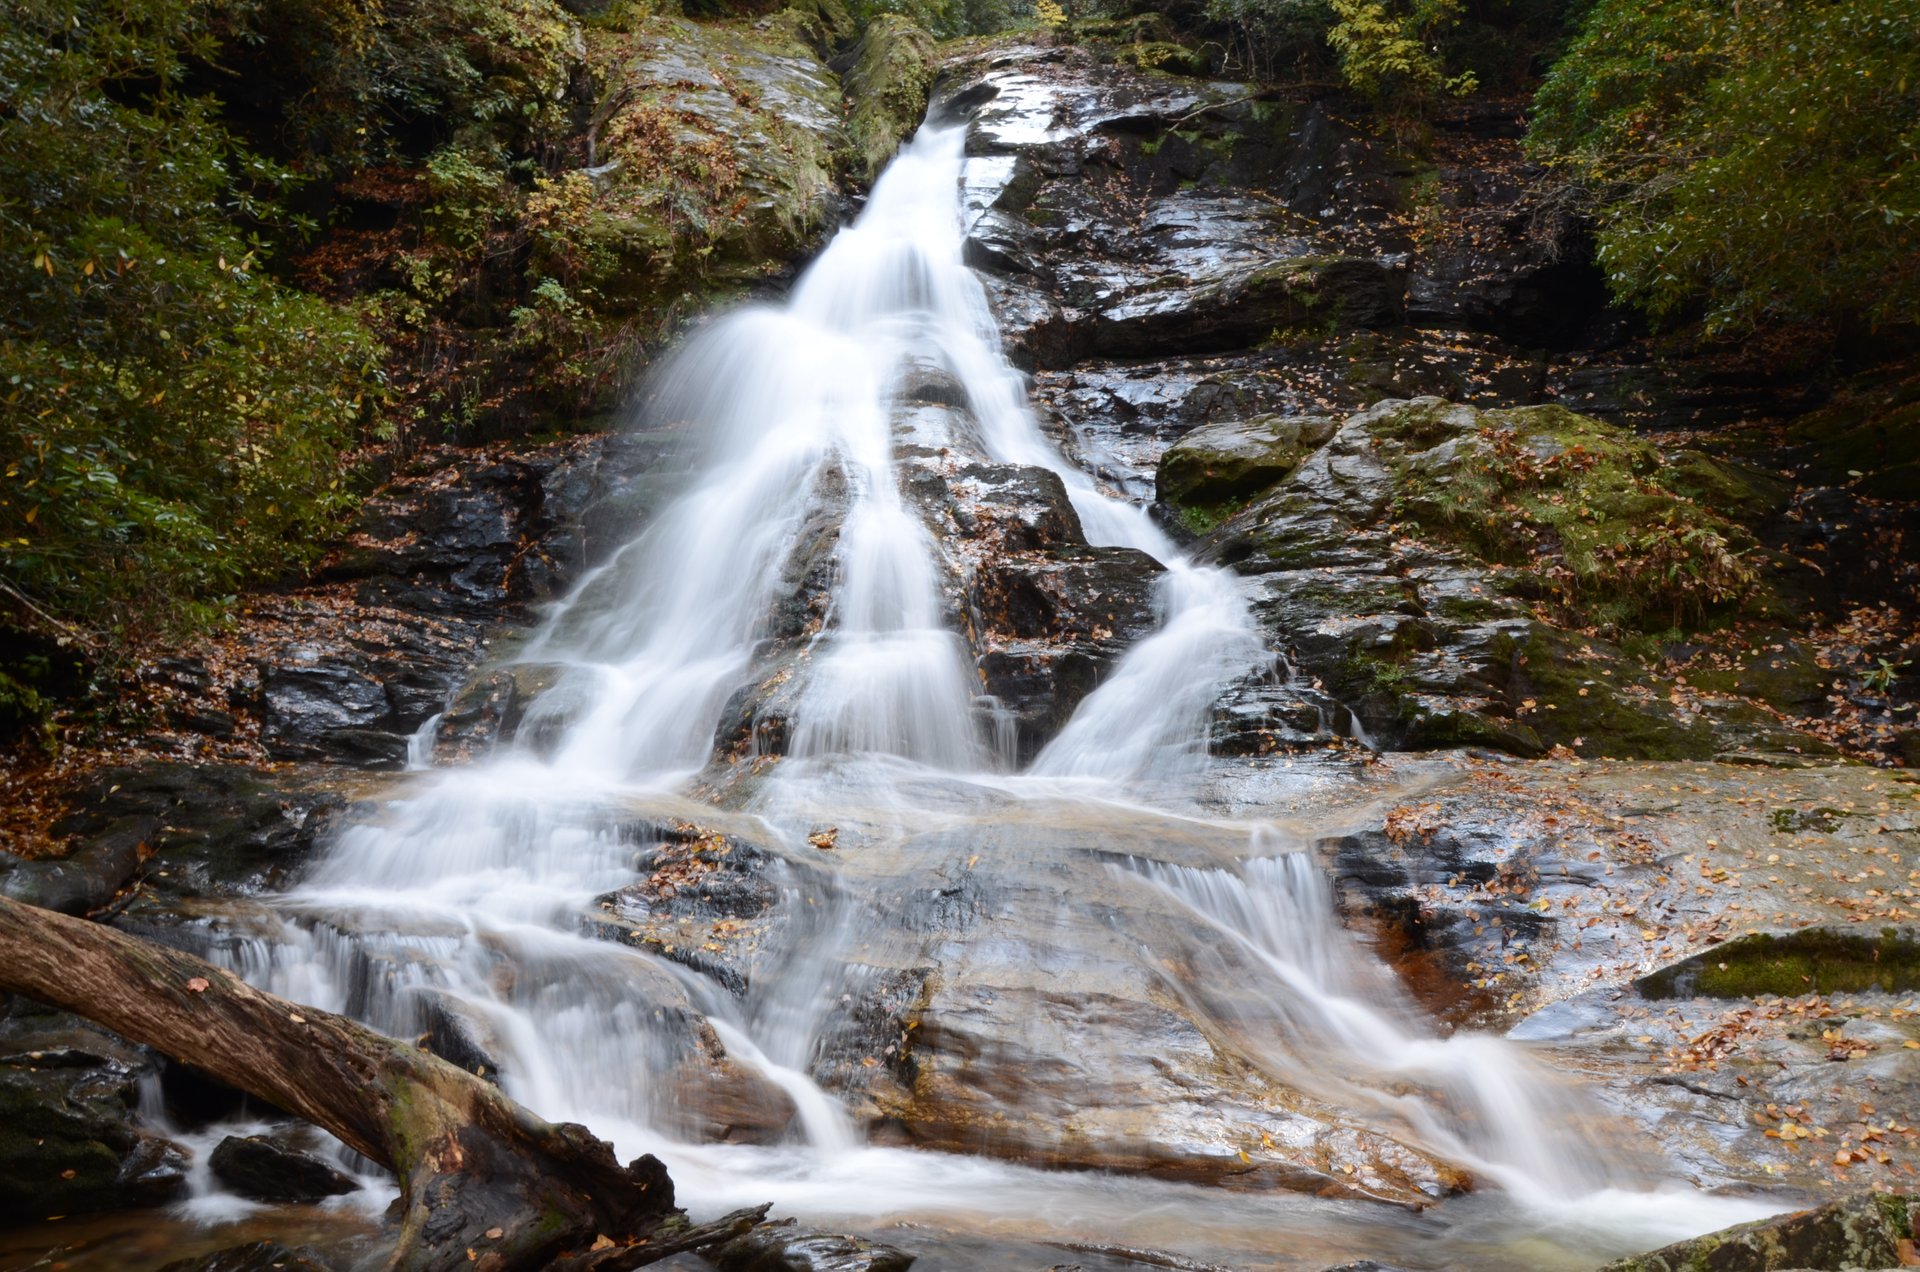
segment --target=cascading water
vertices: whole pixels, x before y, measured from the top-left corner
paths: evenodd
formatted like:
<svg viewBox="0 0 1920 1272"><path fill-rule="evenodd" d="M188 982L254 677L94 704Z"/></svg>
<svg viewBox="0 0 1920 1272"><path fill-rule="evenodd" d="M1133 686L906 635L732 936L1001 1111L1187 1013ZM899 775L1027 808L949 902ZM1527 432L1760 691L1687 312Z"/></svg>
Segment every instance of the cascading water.
<svg viewBox="0 0 1920 1272"><path fill-rule="evenodd" d="M505 1090L545 1117L582 1121L622 1149L665 1156L688 1203L707 1209L759 1198L836 1215L1016 1213L1044 1223L1150 1233L1154 1210L1176 1205L1183 1229L1272 1234L1278 1224L1341 1233L1365 1223L1302 1199L1228 1198L1157 1184L1040 1173L974 1159L862 1146L847 1115L807 1074L862 917L858 885L825 877L803 842L812 812L859 791L869 824L917 822L904 773L943 790L947 817L972 799L981 818L1010 799L1061 807L1111 805L1138 777L1180 775L1205 758L1208 709L1224 683L1272 664L1232 575L1186 561L1142 509L1105 494L1043 438L1019 374L1003 359L985 291L963 261L959 201L965 130L929 124L881 177L860 220L831 243L782 308L746 308L694 339L655 386L653 416L681 428L692 477L642 534L584 582L520 655L564 669L505 749L471 768L419 774L374 818L341 833L312 877L220 952L255 984L408 1036L458 1021L499 1065ZM1543 1093L1553 1090L1502 1041L1425 1034L1390 982L1337 927L1325 883L1303 855L1259 840L1241 871L1143 864L1137 873L1181 904L1261 979L1252 992L1219 997L1192 981L1181 988L1279 1078L1347 1109L1363 1110L1519 1195L1564 1200L1617 1186ZM966 642L944 620L942 550L901 488L893 430L901 378L931 363L965 388L969 429L944 444L987 461L1043 467L1059 475L1091 543L1140 549L1164 563L1159 630L1130 651L1023 776L998 775ZM635 848L673 824L733 817L793 855L767 867L802 920L761 960L752 989L739 1000L670 962L587 934L596 900L636 882ZM825 523L837 537L828 603L779 674L798 678L785 760L746 821L678 793L708 761L728 701L763 677L796 541ZM794 1143L782 1148L701 1146L664 1080L685 1052L687 1016L708 1019L728 1055L786 1091L797 1111ZM1698 1212L1648 1227L1657 1236L1708 1226ZM836 786L808 783L833 768L866 774Z"/></svg>

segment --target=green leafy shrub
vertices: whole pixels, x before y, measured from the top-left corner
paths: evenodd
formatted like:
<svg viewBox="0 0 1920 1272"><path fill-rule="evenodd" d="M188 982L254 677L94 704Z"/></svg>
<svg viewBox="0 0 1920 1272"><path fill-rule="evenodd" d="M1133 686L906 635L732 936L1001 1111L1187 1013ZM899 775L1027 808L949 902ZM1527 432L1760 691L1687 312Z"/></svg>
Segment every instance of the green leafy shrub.
<svg viewBox="0 0 1920 1272"><path fill-rule="evenodd" d="M1451 75L1444 70L1433 37L1438 30L1460 21L1461 0L1420 0L1390 5L1387 0L1330 0L1336 19L1326 37L1338 55L1343 76L1351 86L1373 98L1412 98L1439 90L1458 95L1474 90L1478 79L1471 70Z"/></svg>
<svg viewBox="0 0 1920 1272"><path fill-rule="evenodd" d="M0 318L0 571L14 624L53 625L108 644L126 634L194 621L242 581L299 562L349 499L344 455L380 386L380 347L353 313L292 290L264 273L262 232L293 233L279 205L295 174L241 145L220 122L214 102L186 90L189 61L214 54L206 7L186 0L33 0L14 6L0 42L0 284L10 299Z"/></svg>
<svg viewBox="0 0 1920 1272"><path fill-rule="evenodd" d="M1907 0L1600 0L1539 93L1532 143L1596 192L1599 200L1599 258L1617 296L1666 324L1702 318L1713 332L1738 332L1778 323L1816 324L1838 330L1909 322L1920 307L1920 252L1914 251L1920 185L1920 9Z"/></svg>

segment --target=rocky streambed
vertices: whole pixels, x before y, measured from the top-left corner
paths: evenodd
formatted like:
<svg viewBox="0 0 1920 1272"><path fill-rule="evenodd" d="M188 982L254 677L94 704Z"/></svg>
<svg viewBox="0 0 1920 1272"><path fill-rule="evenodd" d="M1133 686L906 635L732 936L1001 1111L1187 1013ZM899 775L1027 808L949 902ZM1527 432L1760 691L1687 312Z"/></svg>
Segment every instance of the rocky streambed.
<svg viewBox="0 0 1920 1272"><path fill-rule="evenodd" d="M1091 800L995 780L848 771L792 782L794 722L832 601L846 492L832 486L789 546L753 678L732 696L690 793L636 795L604 816L625 873L572 920L649 1012L647 1116L687 1142L778 1155L809 1116L786 1065L834 1099L870 1162L944 1164L904 1195L866 1201L874 1175L823 1176L812 1190L744 1155L675 1163L684 1194L781 1198L783 1211L895 1245L927 1266L1590 1267L1645 1245L1586 1216L1524 1217L1390 1099L1364 1105L1276 1025L1258 953L1191 900L1201 879L1245 879L1278 853L1303 854L1382 1017L1420 1045L1504 1031L1561 1079L1551 1111L1630 1177L1757 1197L1773 1208L1912 1186L1920 1073L1920 935L1914 899L1920 790L1903 771L1847 762L1822 722L1833 685L1811 633L1842 596L1802 564L1817 541L1833 560L1862 550L1862 522L1814 515L1780 478L1660 431L1790 407L1768 387L1636 364L1579 253L1579 228L1529 204L1528 184L1396 152L1330 108L1105 63L1081 50L1001 44L947 62L934 111L968 115L965 245L1051 437L1110 494L1147 506L1202 560L1242 575L1271 661L1218 693L1204 772ZM0 881L8 894L239 960L281 938L272 898L307 878L345 828L390 824L426 784L518 745L540 755L581 711L579 679L523 644L542 604L573 590L576 617L620 604L617 553L685 480L672 430L415 457L309 587L254 598L236 636L150 668L151 729L58 791L64 811ZM138 1267L255 1238L281 1244L191 1267L343 1266L378 1250L372 1209L320 1204L337 1181L266 1111L82 1022L15 1000L0 1032L1 1165L9 1260ZM940 544L942 622L963 638L982 690L979 726L1012 771L1035 757L1159 619L1153 557L1092 541L1058 472L984 456L966 378L935 360L900 379L890 417L903 495ZM403 949L350 960L349 1009L399 1003L421 1044L482 1075L514 1074L516 1042L472 1003L423 991ZM793 1232L722 1267L901 1267L886 1245ZM75 1219L236 1193L276 1206L210 1229ZM1500 234L1432 243L1408 232L1409 191L1431 185ZM806 1053L771 1065L740 1032L788 1008L808 1016ZM1511 137L1497 110L1451 121L1461 137ZM510 947L493 974L537 981L537 965Z"/></svg>

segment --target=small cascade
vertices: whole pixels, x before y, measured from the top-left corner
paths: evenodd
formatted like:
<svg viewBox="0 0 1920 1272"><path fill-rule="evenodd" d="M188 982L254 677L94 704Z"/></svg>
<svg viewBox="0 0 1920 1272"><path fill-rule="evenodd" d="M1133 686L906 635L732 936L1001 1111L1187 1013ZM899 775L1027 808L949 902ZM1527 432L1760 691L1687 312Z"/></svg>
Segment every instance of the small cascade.
<svg viewBox="0 0 1920 1272"><path fill-rule="evenodd" d="M1412 1141L1499 1184L1511 1193L1541 1203L1565 1203L1607 1189L1647 1182L1578 1130L1584 1111L1565 1089L1531 1064L1518 1048L1491 1035L1463 1032L1444 1038L1431 1031L1390 972L1362 950L1339 923L1327 878L1306 851L1288 850L1272 826L1254 829L1251 853L1241 872L1147 863L1136 867L1142 876L1187 907L1243 961L1262 974L1255 980L1194 977L1186 990L1206 999L1213 1014L1232 1020L1251 1049L1279 1080L1343 1108L1366 1108L1406 1128ZM1229 984L1236 992L1224 997L1209 994Z"/></svg>

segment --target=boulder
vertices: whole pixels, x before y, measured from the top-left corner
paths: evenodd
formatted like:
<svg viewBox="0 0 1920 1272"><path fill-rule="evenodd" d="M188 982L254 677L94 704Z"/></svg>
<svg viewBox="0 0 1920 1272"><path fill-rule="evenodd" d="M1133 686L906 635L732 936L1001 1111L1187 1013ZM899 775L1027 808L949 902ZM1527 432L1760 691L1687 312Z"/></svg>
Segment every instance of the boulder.
<svg viewBox="0 0 1920 1272"><path fill-rule="evenodd" d="M916 1257L889 1245L857 1237L833 1234L796 1226L788 1221L761 1226L705 1254L706 1259L723 1272L906 1272Z"/></svg>
<svg viewBox="0 0 1920 1272"><path fill-rule="evenodd" d="M307 1204L359 1190L358 1181L319 1158L295 1148L269 1135L227 1136L214 1149L208 1161L214 1176L239 1195L272 1204Z"/></svg>
<svg viewBox="0 0 1920 1272"><path fill-rule="evenodd" d="M137 1116L141 1083L157 1071L148 1053L74 1016L12 998L0 1023L0 1221L22 1223L58 1215L161 1205L186 1193L188 1161L179 1147L141 1131Z"/></svg>
<svg viewBox="0 0 1920 1272"><path fill-rule="evenodd" d="M851 55L851 63L842 80L851 108L846 122L861 175L870 183L926 116L930 91L936 74L933 37L911 19L900 14L882 12L871 19Z"/></svg>
<svg viewBox="0 0 1920 1272"><path fill-rule="evenodd" d="M1378 743L1407 747L1484 745L1528 755L1576 742L1582 754L1676 759L1728 754L1785 759L1831 753L1827 743L1781 726L1761 708L1735 701L1703 714L1597 628L1628 637L1639 626L1777 603L1748 557L1758 549L1732 515L1758 516L1776 496L1772 488L1693 452L1668 455L1616 428L1550 406L1489 411L1429 398L1383 402L1347 418L1318 449L1299 457L1312 432L1211 425L1161 460L1165 487L1184 492L1164 506L1167 518L1204 534L1200 555L1251 576L1256 612L1299 672L1346 704ZM1265 465L1286 475L1253 495L1211 502L1195 478L1215 437L1228 438L1219 466ZM1668 557L1685 543L1691 573L1668 571Z"/></svg>
<svg viewBox="0 0 1920 1272"><path fill-rule="evenodd" d="M235 765L156 762L98 770L63 794L71 812L53 825L54 834L76 840L82 853L91 845L136 840L141 850L135 863L146 894L180 899L206 896L241 897L286 888L347 799L318 780ZM136 872L131 868L114 886L124 885Z"/></svg>
<svg viewBox="0 0 1920 1272"><path fill-rule="evenodd" d="M1861 1194L1812 1209L1741 1225L1609 1264L1601 1272L1688 1272L1707 1268L1715 1272L1771 1272L1788 1269L1821 1272L1908 1266L1920 1203L1905 1195Z"/></svg>
<svg viewBox="0 0 1920 1272"><path fill-rule="evenodd" d="M1332 437L1340 422L1331 417L1270 415L1205 425L1186 433L1161 458L1155 487L1158 502L1187 509L1206 509L1249 496L1283 481L1306 457Z"/></svg>

